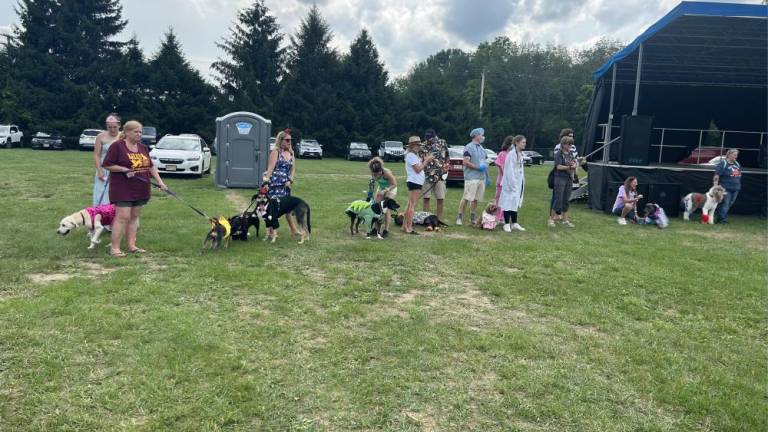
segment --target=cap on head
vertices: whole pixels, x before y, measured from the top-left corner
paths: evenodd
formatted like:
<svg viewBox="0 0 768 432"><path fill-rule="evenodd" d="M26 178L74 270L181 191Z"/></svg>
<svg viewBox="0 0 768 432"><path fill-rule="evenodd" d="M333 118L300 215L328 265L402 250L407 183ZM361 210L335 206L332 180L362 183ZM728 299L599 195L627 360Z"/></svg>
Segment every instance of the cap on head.
<svg viewBox="0 0 768 432"><path fill-rule="evenodd" d="M473 137L484 135L484 129L482 128L474 128L470 133L470 137L475 138Z"/></svg>

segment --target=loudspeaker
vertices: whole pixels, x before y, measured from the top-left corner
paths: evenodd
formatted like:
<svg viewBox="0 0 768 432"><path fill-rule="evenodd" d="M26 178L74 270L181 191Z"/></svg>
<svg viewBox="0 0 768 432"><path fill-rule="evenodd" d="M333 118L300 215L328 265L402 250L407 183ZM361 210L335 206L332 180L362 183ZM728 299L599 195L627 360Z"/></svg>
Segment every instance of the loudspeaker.
<svg viewBox="0 0 768 432"><path fill-rule="evenodd" d="M621 125L621 143L619 153L619 162L624 165L645 166L649 165L650 153L650 142L652 127L652 117L648 116L635 116L623 115Z"/></svg>
<svg viewBox="0 0 768 432"><path fill-rule="evenodd" d="M648 185L648 192L644 201L655 203L662 207L670 218L678 216L680 209L680 184L674 183L656 183Z"/></svg>

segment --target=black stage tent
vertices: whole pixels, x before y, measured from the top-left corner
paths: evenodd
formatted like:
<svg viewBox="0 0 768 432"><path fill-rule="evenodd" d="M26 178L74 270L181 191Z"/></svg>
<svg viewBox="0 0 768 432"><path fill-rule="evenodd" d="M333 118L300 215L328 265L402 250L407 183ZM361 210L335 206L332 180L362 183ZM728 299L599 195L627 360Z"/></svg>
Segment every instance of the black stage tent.
<svg viewBox="0 0 768 432"><path fill-rule="evenodd" d="M691 2L682 2L625 48L617 53L594 74L595 85L580 153L590 155L590 196L595 192L600 196L589 199L593 208L602 209L606 185L592 180L593 164L603 166L616 159L622 115L646 115L652 118L650 162L662 166L675 164L700 147L739 148L741 164L760 177L746 182L760 189L754 193L765 201L766 178L764 162L768 138L768 5ZM686 176L700 178L692 184L682 186L682 190L706 190L711 182L698 173L707 168L698 166L688 172L680 165L667 167L680 173L676 183L686 183ZM734 209L737 213L764 213L765 202L760 203L741 193ZM611 142L606 153L600 148Z"/></svg>

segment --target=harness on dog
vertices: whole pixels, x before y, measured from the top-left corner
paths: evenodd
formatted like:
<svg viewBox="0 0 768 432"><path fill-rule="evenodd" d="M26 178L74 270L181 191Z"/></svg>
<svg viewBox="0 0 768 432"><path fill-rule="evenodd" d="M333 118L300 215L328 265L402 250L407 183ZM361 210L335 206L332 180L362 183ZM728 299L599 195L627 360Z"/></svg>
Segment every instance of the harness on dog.
<svg viewBox="0 0 768 432"><path fill-rule="evenodd" d="M219 216L219 218L217 219L211 219L211 227L214 228L217 224L217 223L224 227L225 231L224 239L228 238L230 236L231 232L231 226L228 219L227 218L223 216Z"/></svg>

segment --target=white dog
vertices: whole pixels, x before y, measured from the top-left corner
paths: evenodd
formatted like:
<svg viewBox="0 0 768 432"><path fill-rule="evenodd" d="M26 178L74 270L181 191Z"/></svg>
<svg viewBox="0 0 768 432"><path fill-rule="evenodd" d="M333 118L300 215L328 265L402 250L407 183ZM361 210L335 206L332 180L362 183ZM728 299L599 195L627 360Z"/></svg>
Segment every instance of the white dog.
<svg viewBox="0 0 768 432"><path fill-rule="evenodd" d="M90 243L88 249L92 249L100 242L99 238L106 227L110 226L115 217L115 206L112 204L106 204L95 207L89 207L65 217L61 220L57 232L61 235L65 235L78 227L83 226L89 229L88 236Z"/></svg>
<svg viewBox="0 0 768 432"><path fill-rule="evenodd" d="M727 193L723 187L719 185L714 185L706 194L694 193L689 193L682 199L681 204L684 210L683 217L685 221L690 220L690 215L698 209L702 207L702 223L714 224L715 220L715 211L717 207L722 201Z"/></svg>

